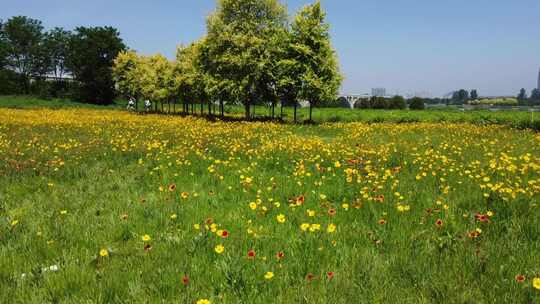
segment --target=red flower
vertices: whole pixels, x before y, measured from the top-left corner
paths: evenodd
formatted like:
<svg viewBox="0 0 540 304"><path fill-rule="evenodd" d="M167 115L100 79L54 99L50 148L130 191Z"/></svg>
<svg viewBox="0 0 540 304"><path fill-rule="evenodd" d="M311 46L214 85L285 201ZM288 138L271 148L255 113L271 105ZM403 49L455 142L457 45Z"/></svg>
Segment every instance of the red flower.
<svg viewBox="0 0 540 304"><path fill-rule="evenodd" d="M377 222L379 223L377 224L384 225L388 222L384 219L381 219Z"/></svg>
<svg viewBox="0 0 540 304"><path fill-rule="evenodd" d="M379 195L375 197L374 200L378 202L382 202L380 203L384 202L385 197L383 196L385 195Z"/></svg>
<svg viewBox="0 0 540 304"><path fill-rule="evenodd" d="M251 249L250 249L247 254L248 258L250 259L254 259L256 255L255 251Z"/></svg>
<svg viewBox="0 0 540 304"><path fill-rule="evenodd" d="M475 213L475 217L478 221L483 222L489 222L489 217L486 215L477 213L476 215Z"/></svg>
<svg viewBox="0 0 540 304"><path fill-rule="evenodd" d="M518 283L521 283L525 281L526 277L523 275L517 275L516 274L515 279Z"/></svg>
<svg viewBox="0 0 540 304"><path fill-rule="evenodd" d="M439 228L441 228L443 225L443 221L441 219L437 219L435 223L435 225Z"/></svg>
<svg viewBox="0 0 540 304"><path fill-rule="evenodd" d="M205 221L205 222L207 225L211 225L213 222L213 218L207 218Z"/></svg>
<svg viewBox="0 0 540 304"><path fill-rule="evenodd" d="M327 272L327 278L328 280L332 280L334 276L334 272Z"/></svg>
<svg viewBox="0 0 540 304"><path fill-rule="evenodd" d="M277 259L283 259L285 255L284 252L281 251L276 254Z"/></svg>
<svg viewBox="0 0 540 304"><path fill-rule="evenodd" d="M149 244L147 244L144 246L144 250L146 251L150 251L152 248L153 247Z"/></svg>
<svg viewBox="0 0 540 304"><path fill-rule="evenodd" d="M297 197L296 200L296 204L301 205L305 202L305 197L302 195L301 195Z"/></svg>
<svg viewBox="0 0 540 304"><path fill-rule="evenodd" d="M221 237L226 238L229 236L229 232L227 230L223 230L221 234Z"/></svg>
<svg viewBox="0 0 540 304"><path fill-rule="evenodd" d="M306 279L309 283L310 282L315 279L315 275L311 273L309 273L306 275Z"/></svg>
<svg viewBox="0 0 540 304"><path fill-rule="evenodd" d="M182 278L182 284L184 285L188 285L189 281L189 277L186 275L185 274Z"/></svg>
<svg viewBox="0 0 540 304"><path fill-rule="evenodd" d="M336 214L336 210L334 208L330 208L328 211L328 213L330 216L334 216Z"/></svg>
<svg viewBox="0 0 540 304"><path fill-rule="evenodd" d="M176 189L176 185L173 183L174 184L170 184L168 188L170 192L171 190L171 192L174 191Z"/></svg>

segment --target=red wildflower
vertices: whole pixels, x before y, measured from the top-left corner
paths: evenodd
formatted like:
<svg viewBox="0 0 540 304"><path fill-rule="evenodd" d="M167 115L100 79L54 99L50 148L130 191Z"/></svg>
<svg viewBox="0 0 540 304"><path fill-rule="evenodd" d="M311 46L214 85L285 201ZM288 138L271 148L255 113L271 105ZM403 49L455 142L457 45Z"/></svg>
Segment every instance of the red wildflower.
<svg viewBox="0 0 540 304"><path fill-rule="evenodd" d="M170 192L171 190L171 192L174 191L176 189L176 185L173 183L174 184L170 184L168 188Z"/></svg>
<svg viewBox="0 0 540 304"><path fill-rule="evenodd" d="M525 281L526 277L523 275L517 275L516 274L515 279L518 283L521 283Z"/></svg>
<svg viewBox="0 0 540 304"><path fill-rule="evenodd" d="M435 225L439 228L441 228L443 225L443 221L441 219L437 219L435 223Z"/></svg>
<svg viewBox="0 0 540 304"><path fill-rule="evenodd" d="M144 246L144 250L146 251L150 251L152 248L153 247L149 244L147 244Z"/></svg>
<svg viewBox="0 0 540 304"><path fill-rule="evenodd" d="M251 249L250 249L247 254L248 258L250 259L254 259L256 255L255 251Z"/></svg>
<svg viewBox="0 0 540 304"><path fill-rule="evenodd" d="M381 202L380 203L384 202L385 197L383 196L385 195L379 195L377 196L373 199L377 202Z"/></svg>
<svg viewBox="0 0 540 304"><path fill-rule="evenodd" d="M388 222L384 219L381 219L377 222L379 223L377 224L384 225Z"/></svg>
<svg viewBox="0 0 540 304"><path fill-rule="evenodd" d="M475 213L475 217L478 221L483 222L489 222L489 217L486 215L477 213L476 215Z"/></svg>
<svg viewBox="0 0 540 304"><path fill-rule="evenodd" d="M221 237L226 238L229 236L229 232L227 230L223 230L221 234Z"/></svg>
<svg viewBox="0 0 540 304"><path fill-rule="evenodd" d="M331 207L328 211L328 213L330 216L334 216L336 213L336 209L332 208Z"/></svg>
<svg viewBox="0 0 540 304"><path fill-rule="evenodd" d="M285 255L284 252L280 251L276 254L277 259L283 259Z"/></svg>
<svg viewBox="0 0 540 304"><path fill-rule="evenodd" d="M296 204L301 205L305 202L305 198L304 195L301 195L297 197L296 200Z"/></svg>
<svg viewBox="0 0 540 304"><path fill-rule="evenodd" d="M313 281L315 279L315 275L311 273L308 273L306 276L306 280L309 282Z"/></svg>
<svg viewBox="0 0 540 304"><path fill-rule="evenodd" d="M210 225L213 223L213 218L208 218L205 220L205 224Z"/></svg>
<svg viewBox="0 0 540 304"><path fill-rule="evenodd" d="M332 280L334 276L334 272L327 272L327 278L328 280Z"/></svg>
<svg viewBox="0 0 540 304"><path fill-rule="evenodd" d="M189 277L186 275L185 274L182 278L182 284L184 285L188 285L189 281Z"/></svg>

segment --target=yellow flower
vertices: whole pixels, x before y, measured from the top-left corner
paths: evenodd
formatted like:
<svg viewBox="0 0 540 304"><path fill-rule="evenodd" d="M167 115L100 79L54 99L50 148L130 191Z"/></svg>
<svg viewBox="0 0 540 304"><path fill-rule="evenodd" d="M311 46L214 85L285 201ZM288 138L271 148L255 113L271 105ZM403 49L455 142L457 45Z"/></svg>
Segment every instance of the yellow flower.
<svg viewBox="0 0 540 304"><path fill-rule="evenodd" d="M322 225L318 224L311 224L309 228L309 231L312 232L316 232L316 231L320 230L320 226Z"/></svg>
<svg viewBox="0 0 540 304"><path fill-rule="evenodd" d="M63 210L61 211L60 212L61 215L65 215L69 212L67 210Z"/></svg>
<svg viewBox="0 0 540 304"><path fill-rule="evenodd" d="M349 204L345 203L343 205L342 203L342 208L347 211L349 208Z"/></svg>
<svg viewBox="0 0 540 304"><path fill-rule="evenodd" d="M274 277L274 273L272 272L266 272L266 274L264 276L265 279L270 280Z"/></svg>
<svg viewBox="0 0 540 304"><path fill-rule="evenodd" d="M486 213L488 217L491 217L495 214L491 211L487 211L487 213Z"/></svg>
<svg viewBox="0 0 540 304"><path fill-rule="evenodd" d="M216 253L221 254L224 252L225 248L223 245L220 244L216 246L214 250L215 250Z"/></svg>
<svg viewBox="0 0 540 304"><path fill-rule="evenodd" d="M338 161L337 160L334 164L334 165L336 168L340 168L341 167L341 163Z"/></svg>
<svg viewBox="0 0 540 304"><path fill-rule="evenodd" d="M303 231L307 231L309 229L310 225L309 223L304 223L300 225L301 230Z"/></svg>
<svg viewBox="0 0 540 304"><path fill-rule="evenodd" d="M142 236L142 241L147 242L151 240L151 237L147 234L146 234Z"/></svg>
<svg viewBox="0 0 540 304"><path fill-rule="evenodd" d="M327 232L330 233L334 233L336 230L336 226L333 224L329 224L327 228Z"/></svg>
<svg viewBox="0 0 540 304"><path fill-rule="evenodd" d="M535 277L533 280L533 284L532 282L534 288L538 290L540 290L540 279L539 277Z"/></svg>
<svg viewBox="0 0 540 304"><path fill-rule="evenodd" d="M251 202L250 201L249 206L251 210L255 210L257 208L257 204L255 202Z"/></svg>
<svg viewBox="0 0 540 304"><path fill-rule="evenodd" d="M108 250L106 249L102 249L99 251L99 255L102 257L105 257L109 255Z"/></svg>
<svg viewBox="0 0 540 304"><path fill-rule="evenodd" d="M210 225L210 228L211 232L215 233L217 230L217 224L213 223Z"/></svg>
<svg viewBox="0 0 540 304"><path fill-rule="evenodd" d="M177 218L177 214L172 214L170 217L171 220L175 220Z"/></svg>
<svg viewBox="0 0 540 304"><path fill-rule="evenodd" d="M201 299L197 301L196 304L211 304L211 301L207 299Z"/></svg>
<svg viewBox="0 0 540 304"><path fill-rule="evenodd" d="M285 223L286 219L285 215L281 214L279 214L276 218L279 223Z"/></svg>
<svg viewBox="0 0 540 304"><path fill-rule="evenodd" d="M15 226L20 222L18 220L14 220L11 222L11 226L13 227Z"/></svg>
<svg viewBox="0 0 540 304"><path fill-rule="evenodd" d="M193 227L194 225L194 229L199 230L200 230L200 224L194 224Z"/></svg>
<svg viewBox="0 0 540 304"><path fill-rule="evenodd" d="M320 196L319 196L321 200L326 200L327 196L324 194L320 194Z"/></svg>
<svg viewBox="0 0 540 304"><path fill-rule="evenodd" d="M307 213L309 217L314 217L316 213L314 212L316 211L310 210L308 208Z"/></svg>

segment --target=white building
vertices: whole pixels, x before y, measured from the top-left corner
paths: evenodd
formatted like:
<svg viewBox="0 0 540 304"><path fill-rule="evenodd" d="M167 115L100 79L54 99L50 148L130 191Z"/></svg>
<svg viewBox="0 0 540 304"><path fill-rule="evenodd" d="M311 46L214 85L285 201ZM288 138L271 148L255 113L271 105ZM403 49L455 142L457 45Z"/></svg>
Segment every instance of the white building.
<svg viewBox="0 0 540 304"><path fill-rule="evenodd" d="M381 97L386 96L386 88L372 88L372 96Z"/></svg>

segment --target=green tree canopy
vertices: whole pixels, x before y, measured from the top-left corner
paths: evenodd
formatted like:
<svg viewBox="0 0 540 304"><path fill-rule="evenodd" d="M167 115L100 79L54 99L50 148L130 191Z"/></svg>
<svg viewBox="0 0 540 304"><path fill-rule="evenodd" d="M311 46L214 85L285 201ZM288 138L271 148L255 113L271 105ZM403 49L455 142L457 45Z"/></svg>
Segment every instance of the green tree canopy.
<svg viewBox="0 0 540 304"><path fill-rule="evenodd" d="M311 112L312 107L316 106L325 101L337 100L338 90L341 84L342 77L339 71L338 63L336 54L331 45L329 31L329 26L325 20L325 14L320 5L320 0L314 4L306 6L299 12L294 21L291 32L293 44L297 55L297 59L301 66L301 84L300 97L310 102L310 121L312 117Z"/></svg>
<svg viewBox="0 0 540 304"><path fill-rule="evenodd" d="M81 83L78 99L88 102L98 104L108 104L112 103L115 96L114 82L112 75L112 70L113 62L117 55L126 48L116 29L111 27L77 27L70 41L69 46L69 54L67 58L66 65L72 73L75 79Z"/></svg>
<svg viewBox="0 0 540 304"><path fill-rule="evenodd" d="M25 91L29 93L29 83L30 77L35 71L39 69L40 60L39 59L42 54L41 44L43 35L43 27L41 21L23 16L14 16L2 25L2 43L4 51L7 65L22 76L22 80Z"/></svg>
<svg viewBox="0 0 540 304"><path fill-rule="evenodd" d="M244 103L247 118L250 118L250 106L263 97L269 85L267 75L268 71L265 59L272 50L273 42L272 38L280 29L284 28L286 20L286 10L277 0L219 0L217 9L207 20L207 61L205 65L209 78L214 82L213 86L223 90L227 90L226 95L234 101Z"/></svg>

